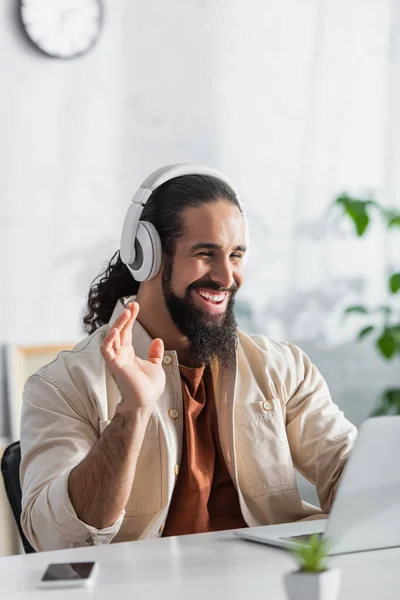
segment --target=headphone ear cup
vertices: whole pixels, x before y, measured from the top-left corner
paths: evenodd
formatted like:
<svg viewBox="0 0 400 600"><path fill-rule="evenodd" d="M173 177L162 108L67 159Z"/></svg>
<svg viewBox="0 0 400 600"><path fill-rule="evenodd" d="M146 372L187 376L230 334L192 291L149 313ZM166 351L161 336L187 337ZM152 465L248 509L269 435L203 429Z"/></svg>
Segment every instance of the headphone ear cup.
<svg viewBox="0 0 400 600"><path fill-rule="evenodd" d="M134 263L127 265L135 280L139 282L147 281L155 277L158 273L161 267L162 257L162 249L160 237L155 227L152 223L145 221L139 221L135 242L136 257Z"/></svg>

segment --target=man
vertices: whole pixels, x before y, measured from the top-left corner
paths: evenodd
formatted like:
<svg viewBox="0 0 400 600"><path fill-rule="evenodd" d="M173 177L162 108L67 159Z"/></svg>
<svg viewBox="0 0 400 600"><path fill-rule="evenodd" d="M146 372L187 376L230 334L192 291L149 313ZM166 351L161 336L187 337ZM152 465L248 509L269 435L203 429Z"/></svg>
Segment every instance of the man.
<svg viewBox="0 0 400 600"><path fill-rule="evenodd" d="M298 347L259 336L249 337L237 329L233 311L235 296L243 281L247 238L243 207L234 186L223 175L207 168L180 165L161 169L147 179L136 194L124 223L121 248L89 293L88 312L83 320L90 336L30 378L25 387L21 429L23 504L21 523L30 543L38 550L44 550L293 521L321 516L329 511L342 472L355 438L355 429L333 403L322 376ZM296 485L295 468L316 485L322 510L302 502Z"/></svg>

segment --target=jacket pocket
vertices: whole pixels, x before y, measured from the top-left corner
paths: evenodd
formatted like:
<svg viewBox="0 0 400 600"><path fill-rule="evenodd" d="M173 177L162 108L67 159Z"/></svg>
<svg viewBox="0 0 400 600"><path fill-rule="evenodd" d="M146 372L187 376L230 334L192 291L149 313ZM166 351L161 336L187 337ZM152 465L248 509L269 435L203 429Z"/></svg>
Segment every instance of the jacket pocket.
<svg viewBox="0 0 400 600"><path fill-rule="evenodd" d="M264 399L245 405L235 405L235 444L240 488L244 482L243 491L247 488L249 495L253 497L296 489L296 480L288 442L283 414L278 398Z"/></svg>

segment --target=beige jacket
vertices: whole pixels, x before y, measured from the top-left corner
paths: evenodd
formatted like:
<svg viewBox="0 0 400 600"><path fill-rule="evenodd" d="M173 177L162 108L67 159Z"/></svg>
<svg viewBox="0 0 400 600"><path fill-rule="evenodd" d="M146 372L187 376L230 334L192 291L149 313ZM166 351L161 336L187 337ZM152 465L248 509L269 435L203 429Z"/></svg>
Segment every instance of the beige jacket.
<svg viewBox="0 0 400 600"><path fill-rule="evenodd" d="M112 526L100 531L78 519L68 495L67 486L69 473L84 458L112 418L121 396L115 382L106 368L100 349L108 328L106 324L70 351L61 352L55 360L28 379L24 390L21 429L22 526L29 541L38 551L157 537L161 535L168 511L181 457L183 426L183 414L180 375L175 351L165 352L163 363L166 374L166 386L150 420L139 457L131 494L125 510ZM326 384L316 368L299 348L291 344L276 342L262 336L248 336L240 331L236 370L212 368L221 441L227 466L238 493L243 517L249 526L294 521L329 512L338 481L355 440L356 430L332 401ZM296 485L295 468L316 486L322 510L302 502ZM146 358L151 339L137 322L133 330L133 345L138 356ZM111 324L124 308L120 300L111 319Z"/></svg>

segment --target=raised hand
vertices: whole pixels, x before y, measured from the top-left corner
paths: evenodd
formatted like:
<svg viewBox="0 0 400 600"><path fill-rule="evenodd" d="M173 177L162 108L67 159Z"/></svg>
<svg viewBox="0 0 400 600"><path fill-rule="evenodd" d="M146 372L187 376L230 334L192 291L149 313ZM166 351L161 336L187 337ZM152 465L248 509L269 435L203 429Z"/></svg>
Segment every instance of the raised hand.
<svg viewBox="0 0 400 600"><path fill-rule="evenodd" d="M109 370L113 376L123 397L123 402L118 406L119 411L136 411L146 409L150 414L153 410L155 404L163 392L165 385L165 375L162 365L164 346L162 339L155 339L150 346L148 360L143 360L136 356L132 344L132 327L137 317L139 310L139 304L132 301L118 318L106 336L101 348L101 352Z"/></svg>

